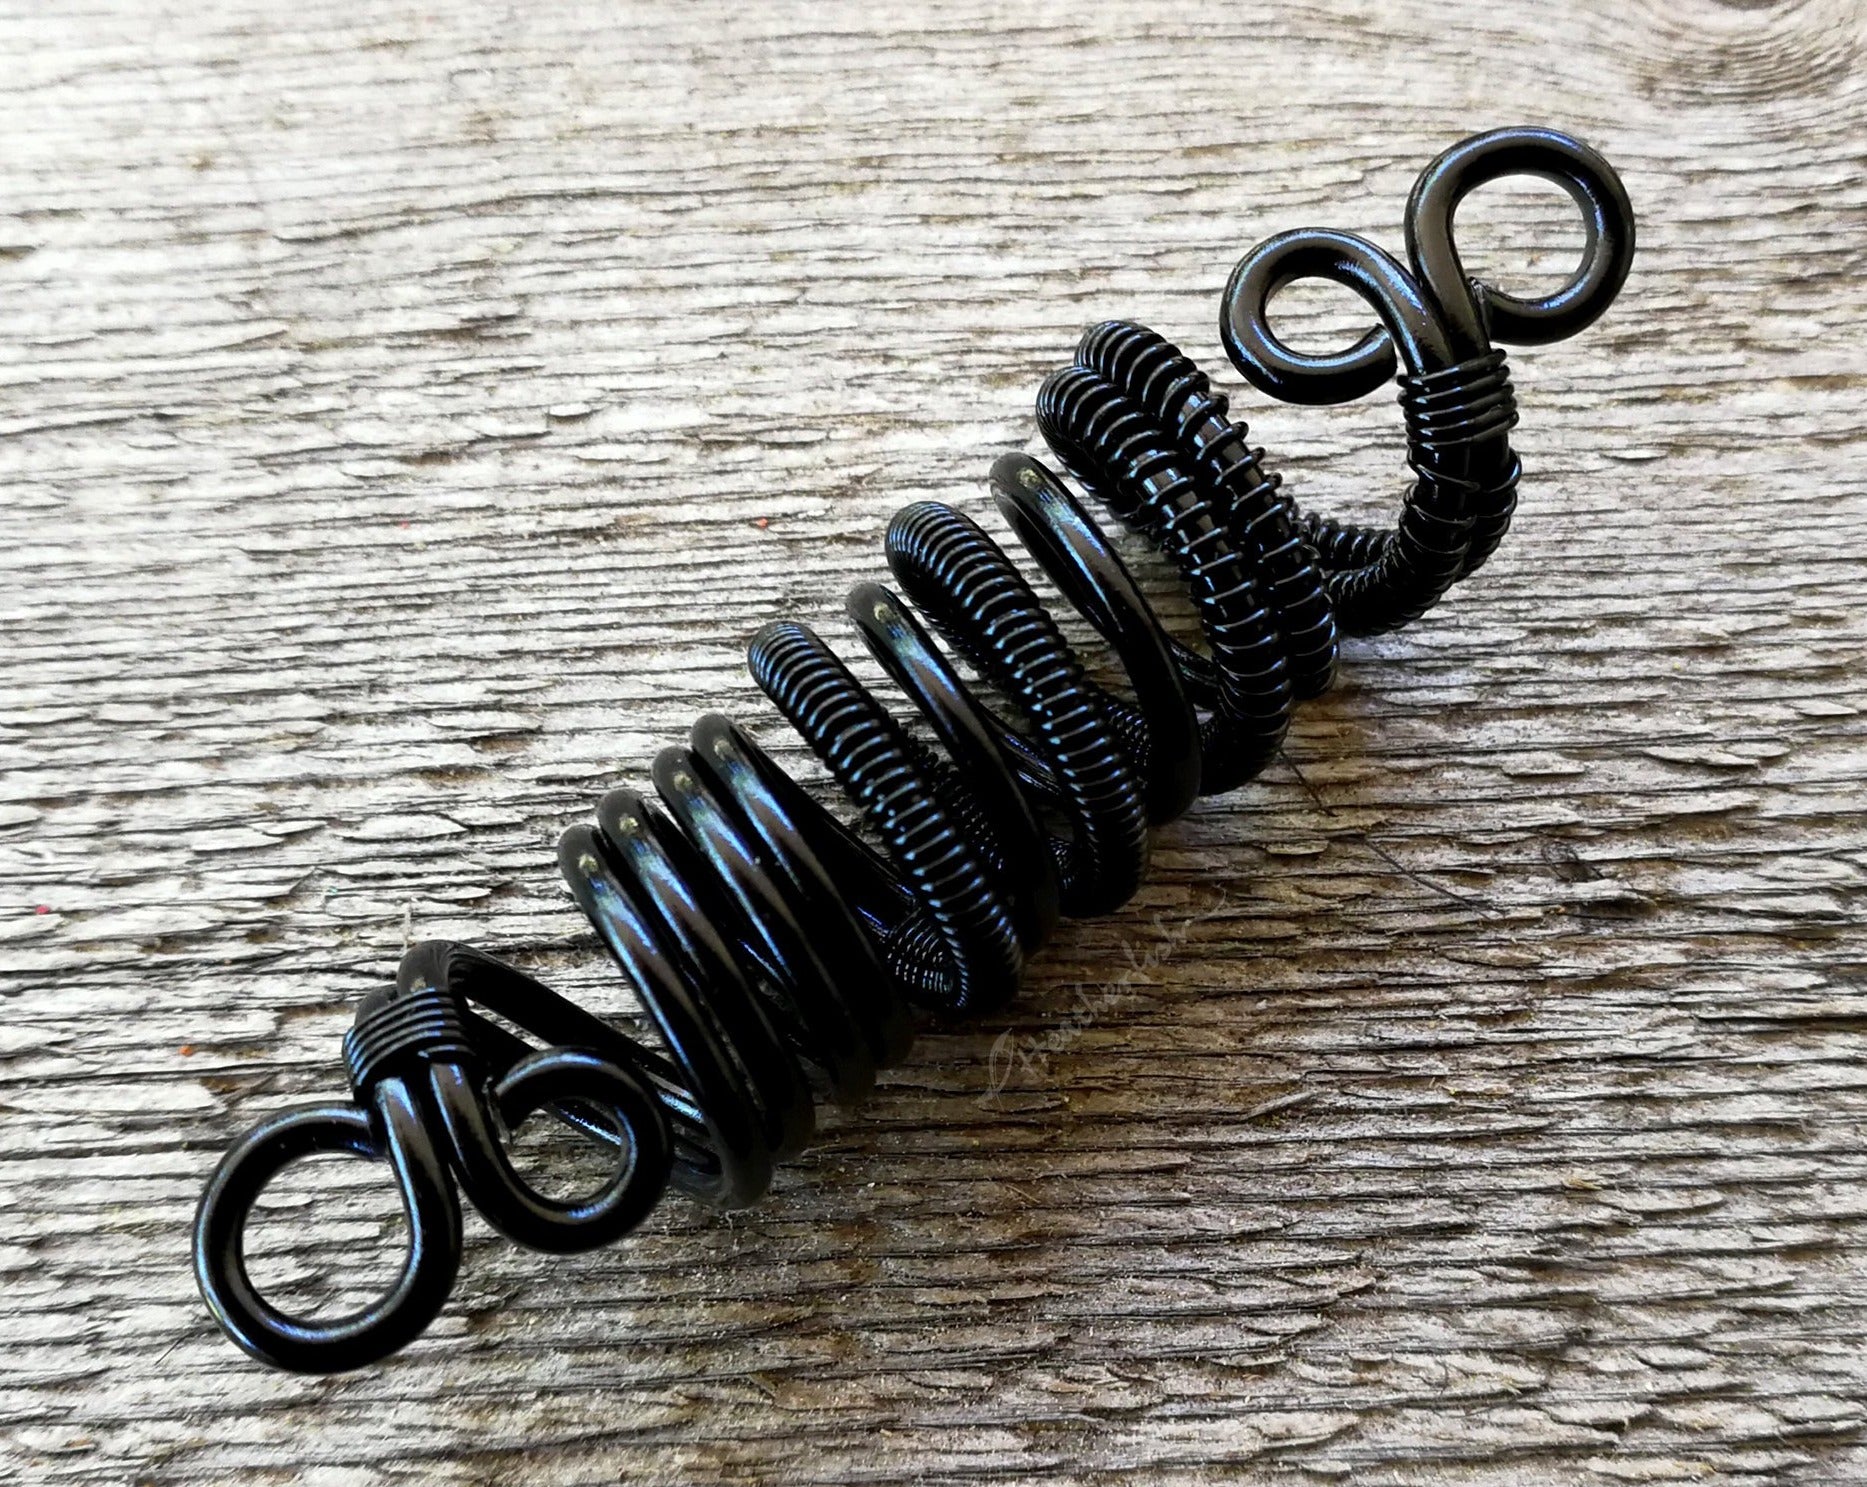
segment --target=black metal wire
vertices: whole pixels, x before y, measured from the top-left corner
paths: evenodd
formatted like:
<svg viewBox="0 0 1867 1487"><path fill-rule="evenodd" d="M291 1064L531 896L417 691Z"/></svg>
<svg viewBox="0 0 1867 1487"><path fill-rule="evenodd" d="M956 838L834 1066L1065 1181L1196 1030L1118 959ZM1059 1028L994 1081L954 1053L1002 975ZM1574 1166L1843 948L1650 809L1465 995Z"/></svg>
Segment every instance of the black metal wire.
<svg viewBox="0 0 1867 1487"><path fill-rule="evenodd" d="M465 945L428 941L406 955L394 989L366 997L344 1046L353 1102L290 1110L258 1125L230 1149L204 1193L195 1231L195 1272L212 1313L251 1354L287 1369L329 1373L379 1360L419 1334L447 1299L461 1258L461 1190L492 1225L525 1246L562 1253L613 1241L638 1224L669 1185L723 1208L752 1203L814 1131L816 1099L854 1100L906 1052L917 1011L952 1017L1002 1006L1061 917L1112 912L1137 889L1149 830L1261 771L1283 741L1294 702L1327 689L1340 635L1392 629L1415 618L1492 553L1509 523L1521 470L1508 438L1518 416L1499 340L1547 340L1581 329L1612 301L1632 259L1632 214L1611 167L1576 142L1543 130L1503 130L1465 142L1427 168L1409 206L1409 267L1346 233L1285 233L1246 255L1228 289L1221 331L1236 365L1261 388L1294 402L1338 401L1398 377L1414 480L1394 529L1373 531L1299 513L1203 374L1155 332L1119 321L1095 326L1038 395L1038 425L1053 451L1116 518L1160 550L1189 586L1205 651L1170 638L1077 498L1036 459L1006 454L990 471L997 507L1041 568L1113 649L1126 685L1098 685L1000 545L965 514L929 501L899 511L884 544L896 585L859 584L846 608L863 641L931 727L938 749L909 733L807 625L767 624L750 644L751 674L852 799L879 852L807 795L734 723L710 714L652 764L655 799L619 788L559 845L571 891L656 1025L660 1047L640 1043L513 968ZM270 1177L299 1157L334 1150L389 1162L399 1183L412 1239L398 1285L360 1313L323 1323L290 1316L261 1297L247 1275L242 1233ZM1575 279L1544 300L1518 300L1466 279L1451 240L1451 213L1467 190L1508 170L1552 176L1585 208L1588 248ZM614 1144L620 1160L599 1192L569 1203L544 1198L510 1167L502 1134L543 1109ZM1292 352L1270 332L1265 309L1279 287L1306 274L1346 283L1374 304L1383 324L1345 353ZM979 680L969 683L934 643L917 610Z"/></svg>

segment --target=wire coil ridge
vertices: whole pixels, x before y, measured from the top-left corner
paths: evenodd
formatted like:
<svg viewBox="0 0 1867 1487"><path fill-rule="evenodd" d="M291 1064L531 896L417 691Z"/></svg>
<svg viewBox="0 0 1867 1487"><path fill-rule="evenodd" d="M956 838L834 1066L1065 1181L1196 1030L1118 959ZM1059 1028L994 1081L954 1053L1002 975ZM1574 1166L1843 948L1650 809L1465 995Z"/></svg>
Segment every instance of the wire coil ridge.
<svg viewBox="0 0 1867 1487"><path fill-rule="evenodd" d="M194 1234L195 1275L212 1315L254 1357L297 1372L332 1373L383 1359L420 1334L445 1304L461 1262L461 1197L520 1245L565 1254L621 1239L673 1189L724 1209L753 1203L814 1132L819 1101L854 1102L906 1054L918 1019L966 1016L1003 1006L1062 919L1113 912L1142 882L1150 829L1257 775L1281 747L1296 703L1330 686L1342 639L1408 624L1491 556L1510 525L1522 470L1509 441L1518 411L1501 343L1557 340L1589 325L1618 293L1632 259L1634 218L1613 168L1582 144L1550 130L1519 128L1473 137L1429 165L1408 203L1406 264L1358 237L1320 230L1279 234L1245 255L1225 292L1220 333L1235 366L1259 389L1290 403L1338 402L1396 382L1413 479L1392 529L1359 527L1301 511L1204 373L1155 331L1119 320L1094 325L1037 394L1037 425L1053 453L1085 489L1175 568L1191 597L1203 646L1169 635L1083 503L1039 460L1008 453L989 472L996 508L1038 567L1108 646L1120 684L1100 682L998 541L962 511L928 500L900 509L884 537L892 587L868 581L850 591L846 618L919 719L911 732L807 624L767 623L748 646L750 675L855 806L860 833L803 790L737 723L710 713L651 764L652 793L615 788L559 842L559 864L573 896L648 1016L656 1039L639 1040L488 954L457 942L424 941L405 955L393 987L366 996L343 1046L353 1098L274 1114L230 1147L203 1193ZM244 1229L264 1186L288 1164L325 1151L386 1163L397 1180L410 1239L396 1285L357 1312L328 1322L292 1316L261 1296L247 1272ZM1581 268L1554 294L1523 300L1465 276L1450 231L1458 200L1483 182L1525 171L1557 181L1582 208L1587 239ZM508 1133L541 1111L607 1143L615 1159L598 1191L573 1200L545 1198L509 1161ZM1344 352L1292 351L1268 326L1270 298L1302 276L1345 283L1373 306L1380 323Z"/></svg>

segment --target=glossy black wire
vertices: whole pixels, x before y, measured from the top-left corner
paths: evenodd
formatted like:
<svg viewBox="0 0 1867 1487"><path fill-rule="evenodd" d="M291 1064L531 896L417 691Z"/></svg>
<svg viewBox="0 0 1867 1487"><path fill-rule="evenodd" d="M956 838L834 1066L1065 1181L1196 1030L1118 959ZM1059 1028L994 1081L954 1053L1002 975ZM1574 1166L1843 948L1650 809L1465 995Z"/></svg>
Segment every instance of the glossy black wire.
<svg viewBox="0 0 1867 1487"><path fill-rule="evenodd" d="M1291 402L1331 402L1366 392L1396 371L1414 481L1392 531L1351 527L1299 512L1202 372L1155 332L1118 321L1095 326L1038 395L1038 424L1049 446L1111 512L1173 563L1194 599L1204 651L1169 637L1097 527L1067 488L1036 459L1006 454L989 477L999 511L1041 567L1114 652L1123 685L1098 684L1001 546L965 514L929 501L899 511L884 543L896 590L866 582L850 593L848 615L868 649L915 706L934 742L906 729L807 625L767 624L750 644L751 675L850 796L876 849L806 794L732 721L709 714L652 765L653 797L619 788L559 844L572 893L655 1024L658 1047L631 1038L513 968L462 944L428 941L406 955L393 990L366 997L344 1046L353 1102L290 1110L259 1124L228 1151L205 1192L195 1226L196 1275L214 1317L252 1355L299 1372L336 1372L383 1358L419 1334L446 1301L461 1260L461 1194L515 1242L561 1253L621 1238L673 1187L723 1208L752 1203L813 1132L818 1099L857 1100L906 1051L917 1013L954 1017L1002 1006L1061 917L1111 912L1139 887L1150 828L1257 774L1281 746L1294 703L1329 686L1341 635L1404 625L1487 559L1508 526L1521 470L1507 438L1517 412L1499 340L1551 340L1588 324L1618 292L1632 252L1632 217L1613 170L1582 145L1544 130L1502 130L1464 142L1424 172L1408 207L1409 266L1346 233L1283 233L1246 255L1227 290L1222 332L1233 359L1256 384ZM284 1165L323 1151L387 1162L400 1188L411 1242L396 1286L356 1314L327 1322L290 1316L261 1297L247 1274L243 1232L257 1196ZM1465 278L1450 232L1456 203L1476 185L1513 170L1554 176L1584 208L1589 241L1581 269L1556 295L1522 301ZM616 1147L616 1163L598 1192L569 1202L542 1197L507 1159L507 1132L544 1110ZM1270 331L1265 312L1277 288L1308 274L1348 284L1371 302L1383 323L1344 352L1293 352ZM978 680L968 682L933 640L929 625Z"/></svg>
<svg viewBox="0 0 1867 1487"><path fill-rule="evenodd" d="M1402 368L1398 381L1413 481L1394 529L1376 531L1309 515L1303 527L1324 570L1340 628L1347 634L1377 633L1410 623L1491 555L1511 521L1522 468L1508 440L1518 414L1501 343L1536 344L1576 334L1606 310L1624 283L1634 252L1634 218L1624 188L1610 165L1587 146L1553 130L1523 127L1477 135L1446 151L1423 172L1411 193L1406 218L1407 266L1353 234L1319 230L1283 233L1263 242L1239 263L1227 285L1221 317L1221 337L1234 364L1255 386L1285 401L1319 405L1347 401L1373 391ZM1454 242L1453 221L1459 203L1476 187L1507 174L1529 174L1557 182L1581 208L1586 238L1580 266L1561 288L1537 299L1521 299L1466 275ZM1286 284L1312 276L1347 286L1373 306L1381 322L1346 350L1320 354L1295 351L1278 339L1267 318L1270 301Z"/></svg>

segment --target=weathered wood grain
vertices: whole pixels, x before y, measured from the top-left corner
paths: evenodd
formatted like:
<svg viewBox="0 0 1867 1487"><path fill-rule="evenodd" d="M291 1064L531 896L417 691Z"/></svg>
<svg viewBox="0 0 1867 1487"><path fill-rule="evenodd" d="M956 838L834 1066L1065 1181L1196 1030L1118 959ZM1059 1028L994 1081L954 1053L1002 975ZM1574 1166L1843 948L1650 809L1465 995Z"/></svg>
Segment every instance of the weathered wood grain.
<svg viewBox="0 0 1867 1487"><path fill-rule="evenodd" d="M1867 380L1867 18L1853 1L1111 6L9 4L0 155L0 969L0 1264L6 1283L0 1478L34 1483L719 1481L1571 1483L1867 1481L1867 1080L1863 962ZM1124 914L1067 928L1008 1017L928 1037L870 1105L841 1114L758 1210L723 1220L678 1201L616 1250L553 1262L472 1231L461 1291L431 1336L379 1370L321 1382L252 1366L207 1325L185 1264L191 1207L219 1148L267 1110L340 1092L339 1034L412 936L463 935L624 1009L552 871L552 838L707 708L731 709L814 779L741 672L740 643L767 616L833 619L898 503L932 495L984 516L988 458L1031 441L1030 392L1092 318L1142 317L1214 364L1217 291L1240 252L1269 231L1318 223L1396 240L1416 168L1472 128L1526 119L1574 128L1620 164L1642 217L1642 253L1622 303L1581 341L1520 354L1526 502L1502 556L1416 630L1353 650L1341 689L1305 710L1281 765L1161 834L1147 890ZM1393 407L1296 409L1241 403L1304 499L1371 512L1398 487ZM267 1264L280 1282L365 1284L396 1240L389 1195L362 1170L287 1185ZM1505 283L1562 270L1576 236L1559 197L1501 190L1467 209L1475 257ZM1287 318L1312 341L1350 321L1319 298Z"/></svg>

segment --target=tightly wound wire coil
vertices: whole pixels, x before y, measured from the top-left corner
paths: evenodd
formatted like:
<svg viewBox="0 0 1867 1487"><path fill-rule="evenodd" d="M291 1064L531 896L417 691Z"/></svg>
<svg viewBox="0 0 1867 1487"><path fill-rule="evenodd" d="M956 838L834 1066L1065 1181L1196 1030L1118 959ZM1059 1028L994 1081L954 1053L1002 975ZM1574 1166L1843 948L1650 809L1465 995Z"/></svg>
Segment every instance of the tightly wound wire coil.
<svg viewBox="0 0 1867 1487"><path fill-rule="evenodd" d="M1509 441L1517 410L1500 342L1554 340L1591 323L1621 288L1634 250L1632 214L1614 171L1587 147L1547 130L1514 128L1464 141L1424 171L1409 203L1407 267L1364 240L1336 232L1284 233L1246 255L1228 285L1220 330L1233 362L1258 387L1289 402L1341 402L1397 377L1413 480L1394 529L1358 528L1298 510L1203 373L1152 330L1119 321L1094 326L1037 398L1044 441L1112 515L1163 553L1189 587L1205 650L1168 636L1098 528L1062 482L1034 458L1003 455L989 476L998 509L1041 568L1112 649L1126 688L1098 685L1000 544L965 514L931 501L904 507L889 524L884 549L897 590L858 584L846 610L867 648L920 712L938 748L909 733L807 625L770 623L750 643L751 675L852 799L879 852L805 793L732 721L710 714L652 764L655 798L618 788L560 842L560 864L574 896L649 1014L662 1046L647 1046L485 953L446 941L415 946L391 989L365 997L344 1048L352 1101L290 1110L259 1124L228 1151L204 1194L195 1229L195 1272L212 1313L233 1339L256 1357L299 1372L335 1372L383 1358L419 1334L445 1303L461 1259L461 1192L497 1230L534 1249L568 1253L621 1238L673 1187L722 1208L752 1203L814 1131L816 1099L857 1100L907 1049L917 1012L957 1016L1002 1006L1060 919L1113 911L1139 886L1150 828L1256 775L1281 746L1294 704L1331 684L1340 638L1406 625L1491 555L1509 524L1521 471ZM279 1169L314 1152L343 1152L389 1163L400 1187L411 1238L397 1285L367 1308L333 1322L292 1317L262 1297L247 1275L243 1235L252 1204ZM1588 239L1577 275L1543 299L1520 300L1466 277L1451 239L1457 201L1482 182L1521 171L1555 180L1582 206ZM618 1152L605 1185L572 1202L544 1198L510 1165L502 1135L541 1109L602 1138ZM1345 283L1374 306L1381 323L1346 352L1293 352L1268 327L1269 299L1300 276ZM1010 714L991 710L930 637L929 625Z"/></svg>

